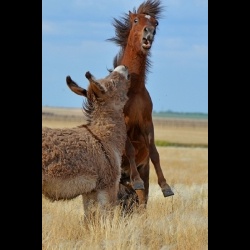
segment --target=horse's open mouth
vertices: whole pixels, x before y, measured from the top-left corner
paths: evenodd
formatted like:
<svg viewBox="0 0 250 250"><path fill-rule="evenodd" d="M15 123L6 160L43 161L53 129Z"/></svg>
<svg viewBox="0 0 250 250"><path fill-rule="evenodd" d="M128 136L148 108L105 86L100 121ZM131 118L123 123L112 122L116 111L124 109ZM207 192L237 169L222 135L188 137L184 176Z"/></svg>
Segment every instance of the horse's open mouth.
<svg viewBox="0 0 250 250"><path fill-rule="evenodd" d="M147 50L151 48L152 44L151 43L148 39L144 38L143 37L143 42L142 47Z"/></svg>

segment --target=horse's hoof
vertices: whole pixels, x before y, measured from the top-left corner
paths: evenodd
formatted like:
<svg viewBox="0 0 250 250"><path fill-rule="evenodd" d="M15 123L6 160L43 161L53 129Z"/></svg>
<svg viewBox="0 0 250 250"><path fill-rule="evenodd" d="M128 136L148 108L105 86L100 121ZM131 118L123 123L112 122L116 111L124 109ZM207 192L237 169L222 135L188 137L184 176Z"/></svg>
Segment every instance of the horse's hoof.
<svg viewBox="0 0 250 250"><path fill-rule="evenodd" d="M132 186L134 190L144 190L145 188L144 187L144 183L142 182L136 181L132 183Z"/></svg>
<svg viewBox="0 0 250 250"><path fill-rule="evenodd" d="M163 189L162 190L164 197L166 197L174 195L174 194L170 187Z"/></svg>

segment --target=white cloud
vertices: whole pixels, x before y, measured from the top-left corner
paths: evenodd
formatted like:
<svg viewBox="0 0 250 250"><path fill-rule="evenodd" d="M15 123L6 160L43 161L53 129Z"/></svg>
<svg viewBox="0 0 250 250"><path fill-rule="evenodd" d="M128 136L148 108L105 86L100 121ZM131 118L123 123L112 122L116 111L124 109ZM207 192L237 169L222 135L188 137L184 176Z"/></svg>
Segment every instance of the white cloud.
<svg viewBox="0 0 250 250"><path fill-rule="evenodd" d="M202 7L207 7L208 5L208 0L194 0L195 5L199 7L201 6Z"/></svg>
<svg viewBox="0 0 250 250"><path fill-rule="evenodd" d="M208 0L188 0L190 1L184 0L169 0L166 2L167 6L172 6L181 7L187 3L189 4L187 5L194 6L192 5L199 6L204 6L204 7L208 5Z"/></svg>
<svg viewBox="0 0 250 250"><path fill-rule="evenodd" d="M43 19L42 24L42 33L45 34L51 34L55 32L56 28L54 23L48 21L44 21Z"/></svg>
<svg viewBox="0 0 250 250"><path fill-rule="evenodd" d="M183 39L177 37L173 38L162 39L159 41L159 45L162 44L162 45L165 49L170 50L181 48L183 45L184 44Z"/></svg>
<svg viewBox="0 0 250 250"><path fill-rule="evenodd" d="M87 37L91 36L94 40L95 39L94 34L98 37L102 37L104 38L99 40L103 40L109 38L104 35L107 33L107 29L110 33L109 37L113 31L110 27L111 26L109 22L101 22L81 21L73 21L65 20L63 21L59 21L55 22L45 21L42 22L42 34L45 35L69 36L70 35L72 40L75 38L79 39L79 36L83 37Z"/></svg>
<svg viewBox="0 0 250 250"><path fill-rule="evenodd" d="M74 3L75 7L80 8L78 7L82 8L87 9L87 8L96 9L97 12L100 12L100 10L109 10L111 11L115 9L116 8L123 9L126 11L133 10L134 7L138 8L137 7L143 2L140 0L135 0L132 2L125 0L120 0L119 2L116 0L108 0L110 1L104 0L100 0L96 1L90 0L75 0ZM123 13L119 13L117 14L121 14Z"/></svg>
<svg viewBox="0 0 250 250"><path fill-rule="evenodd" d="M204 44L192 43L190 40L189 43L184 39L177 37L173 38L163 39L159 41L158 48L156 45L153 49L152 54L154 61L158 61L162 65L166 62L166 58L169 63L174 64L180 66L191 67L192 65L195 67L200 67L203 65L207 65L208 55L208 46Z"/></svg>
<svg viewBox="0 0 250 250"><path fill-rule="evenodd" d="M191 51L195 52L193 53L200 57L205 57L203 56L207 57L208 55L208 46L206 45L198 45L196 44L192 46L192 50Z"/></svg>

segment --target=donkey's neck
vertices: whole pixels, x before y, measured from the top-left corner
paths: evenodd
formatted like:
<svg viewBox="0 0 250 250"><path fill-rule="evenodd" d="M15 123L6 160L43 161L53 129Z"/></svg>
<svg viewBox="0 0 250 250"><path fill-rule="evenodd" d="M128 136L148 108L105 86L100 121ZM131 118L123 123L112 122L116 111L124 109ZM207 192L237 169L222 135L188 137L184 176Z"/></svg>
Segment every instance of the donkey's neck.
<svg viewBox="0 0 250 250"><path fill-rule="evenodd" d="M92 121L87 125L83 127L87 128L94 135L99 138L102 138L103 145L111 144L120 142L122 147L118 150L123 150L124 145L125 147L125 142L127 134L126 132L126 128L123 111L121 109L120 112L107 112L103 111L100 115L96 114L94 115Z"/></svg>
<svg viewBox="0 0 250 250"><path fill-rule="evenodd" d="M90 127L93 127L94 130L96 127L99 131L103 131L104 133L108 132L109 133L111 129L112 131L118 128L118 131L120 126L125 123L124 118L123 112L121 109L120 112L112 110L100 109L94 114L89 124Z"/></svg>

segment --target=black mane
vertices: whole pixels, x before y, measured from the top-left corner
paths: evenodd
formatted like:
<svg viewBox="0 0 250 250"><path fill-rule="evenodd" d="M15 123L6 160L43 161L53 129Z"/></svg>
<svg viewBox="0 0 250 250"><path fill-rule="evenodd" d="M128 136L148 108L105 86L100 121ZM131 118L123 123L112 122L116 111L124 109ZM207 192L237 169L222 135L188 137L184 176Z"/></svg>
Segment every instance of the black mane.
<svg viewBox="0 0 250 250"><path fill-rule="evenodd" d="M95 94L90 94L88 91L88 98L84 99L83 102L82 108L84 113L84 117L85 116L88 123L89 124L92 120L92 115L95 109L93 104L94 100L95 97L93 95Z"/></svg>

